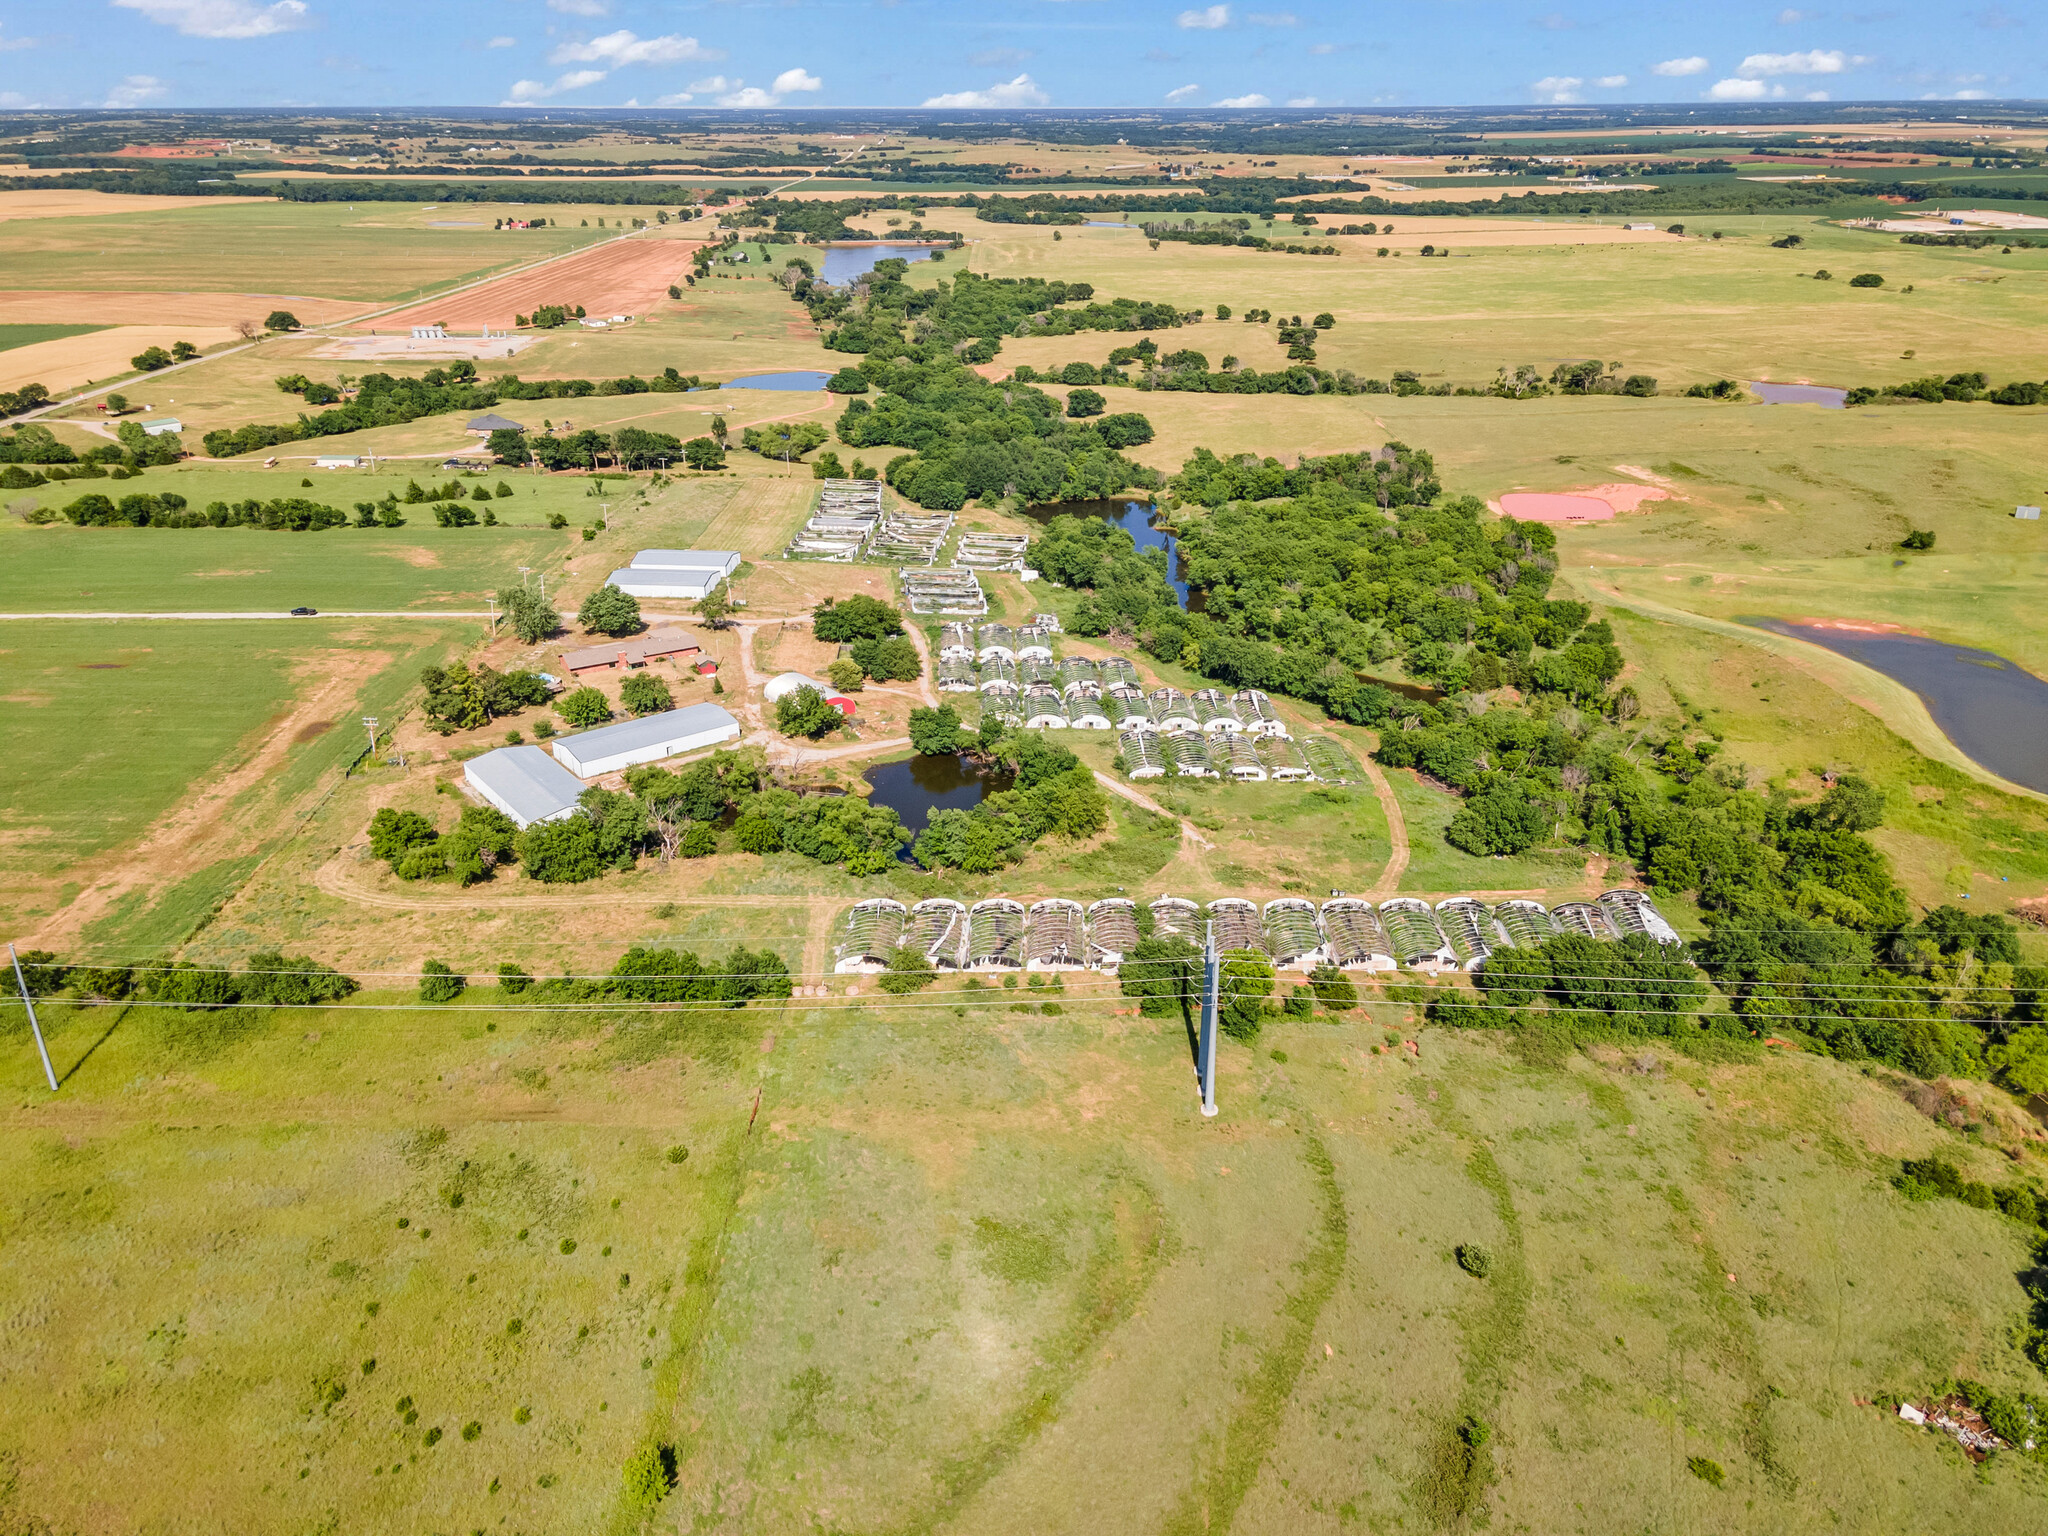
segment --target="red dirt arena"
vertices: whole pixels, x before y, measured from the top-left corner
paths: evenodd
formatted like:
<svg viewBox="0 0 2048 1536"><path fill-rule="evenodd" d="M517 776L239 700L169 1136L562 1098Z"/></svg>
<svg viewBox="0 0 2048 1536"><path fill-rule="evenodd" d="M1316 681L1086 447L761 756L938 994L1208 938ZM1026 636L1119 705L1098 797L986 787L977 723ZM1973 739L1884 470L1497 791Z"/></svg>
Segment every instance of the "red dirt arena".
<svg viewBox="0 0 2048 1536"><path fill-rule="evenodd" d="M689 254L703 241L629 237L487 282L471 289L366 321L358 329L401 330L417 324L444 323L451 332L513 328L516 318L547 304L582 305L592 319L643 313L689 271Z"/></svg>

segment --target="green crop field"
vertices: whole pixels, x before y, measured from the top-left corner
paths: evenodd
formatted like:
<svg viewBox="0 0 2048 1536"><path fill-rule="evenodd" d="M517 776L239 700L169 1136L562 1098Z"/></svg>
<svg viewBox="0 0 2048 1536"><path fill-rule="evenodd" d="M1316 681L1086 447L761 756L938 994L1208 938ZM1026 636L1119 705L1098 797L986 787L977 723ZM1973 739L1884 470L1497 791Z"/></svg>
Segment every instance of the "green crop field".
<svg viewBox="0 0 2048 1536"><path fill-rule="evenodd" d="M448 624L321 623L317 634L271 622L51 621L8 623L0 632L8 684L9 749L0 763L0 844L5 844L4 900L23 918L47 913L76 895L79 870L133 844L202 786L233 785L234 804L215 805L213 815L247 822L248 837L231 848L236 856L277 835L276 811L357 753L359 696L373 709L389 708L451 638ZM122 878L139 888L167 886L191 873L188 842L188 824L148 862L122 865Z"/></svg>
<svg viewBox="0 0 2048 1536"><path fill-rule="evenodd" d="M43 342L94 332L108 327L86 324L0 324L0 352Z"/></svg>
<svg viewBox="0 0 2048 1536"><path fill-rule="evenodd" d="M463 205L442 210L411 204L303 204L225 197L216 205L109 215L12 220L0 224L0 262L11 288L71 291L243 291L369 301L402 299L419 289L487 275L495 270L590 244L600 233L577 224L592 211L576 205L548 209L562 227L503 234L490 227L503 212L488 205ZM444 221L479 222L476 227L431 227L437 215Z"/></svg>
<svg viewBox="0 0 2048 1536"><path fill-rule="evenodd" d="M247 1533L303 1531L337 1509L425 1528L633 1529L621 1468L642 1446L673 1445L677 1483L661 1517L701 1531L799 1527L824 1512L842 1530L1456 1529L1477 1515L1545 1531L1979 1528L2030 1529L2041 1475L2008 1456L1969 1476L1953 1446L1861 1401L1956 1369L2009 1390L2033 1376L2009 1343L2027 1254L2016 1226L1953 1201L1909 1206L1883 1175L1945 1136L1883 1084L1826 1061L1710 1066L1658 1053L1512 1057L1489 1043L1421 1032L1419 1060L1374 1051L1400 1007L1355 1023L1270 1025L1254 1049L1226 1046L1215 1124L1198 1117L1182 1025L1123 1020L1076 996L1049 1019L1035 992L925 994L911 1005L706 1015L519 1012L486 988L454 1008L221 1014L49 1007L44 1016L65 1094L45 1099L20 1009L0 1011L11 1157L5 1315L37 1318L16 1349L40 1390L0 1396L0 1433L26 1453L10 1465L9 1513L77 1527L111 1505L142 1525L206 1518ZM1458 1268L1458 1244L1490 1251L1485 1280ZM237 1447L236 1477L216 1476L220 1445Z"/></svg>

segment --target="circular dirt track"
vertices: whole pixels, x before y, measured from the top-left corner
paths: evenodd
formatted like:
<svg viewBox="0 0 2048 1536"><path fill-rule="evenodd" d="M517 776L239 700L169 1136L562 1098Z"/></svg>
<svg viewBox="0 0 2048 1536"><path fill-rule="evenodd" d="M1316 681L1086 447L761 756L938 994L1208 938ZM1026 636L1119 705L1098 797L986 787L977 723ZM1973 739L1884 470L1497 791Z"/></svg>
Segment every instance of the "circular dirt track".
<svg viewBox="0 0 2048 1536"><path fill-rule="evenodd" d="M592 318L644 313L689 271L689 253L703 242L655 238L622 239L492 281L442 299L428 300L398 312L380 315L360 328L382 331L406 328L416 324L444 323L452 330L513 327L517 316L550 304L584 307Z"/></svg>

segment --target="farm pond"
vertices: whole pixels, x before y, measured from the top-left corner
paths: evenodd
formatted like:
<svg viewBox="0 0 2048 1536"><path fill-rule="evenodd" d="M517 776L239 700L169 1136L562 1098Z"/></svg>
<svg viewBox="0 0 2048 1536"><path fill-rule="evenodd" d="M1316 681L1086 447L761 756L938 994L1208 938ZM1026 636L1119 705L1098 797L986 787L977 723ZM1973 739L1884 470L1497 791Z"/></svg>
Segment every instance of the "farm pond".
<svg viewBox="0 0 2048 1536"><path fill-rule="evenodd" d="M893 258L913 262L929 260L934 251L943 247L917 243L884 243L875 244L827 246L820 275L824 284L842 286L871 271L878 261Z"/></svg>
<svg viewBox="0 0 2048 1536"><path fill-rule="evenodd" d="M1912 635L1790 623L1772 618L1744 617L1741 622L1825 647L1879 672L1915 692L1946 737L1970 759L2011 782L2048 794L2048 682L1997 654Z"/></svg>
<svg viewBox="0 0 2048 1536"><path fill-rule="evenodd" d="M872 789L868 803L893 808L913 835L922 831L935 810L971 810L992 794L1011 789L1015 780L1008 774L980 772L969 757L951 755L918 755L904 760L877 765L862 776ZM898 851L899 860L912 863L909 844Z"/></svg>
<svg viewBox="0 0 2048 1536"><path fill-rule="evenodd" d="M1044 524L1058 516L1065 515L1097 518L1114 523L1131 535L1138 549L1158 548L1166 551L1169 580L1183 609L1189 607L1189 590L1179 557L1177 541L1173 534L1153 525L1156 509L1151 503L1124 497L1036 505L1027 509L1027 515Z"/></svg>

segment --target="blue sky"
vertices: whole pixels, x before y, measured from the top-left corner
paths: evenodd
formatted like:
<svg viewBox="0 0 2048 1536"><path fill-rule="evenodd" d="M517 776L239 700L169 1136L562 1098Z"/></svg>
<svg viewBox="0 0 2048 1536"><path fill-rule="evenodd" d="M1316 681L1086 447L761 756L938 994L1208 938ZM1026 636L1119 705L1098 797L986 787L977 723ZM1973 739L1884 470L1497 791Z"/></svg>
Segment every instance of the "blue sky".
<svg viewBox="0 0 2048 1536"><path fill-rule="evenodd" d="M1846 9L1692 0L1691 4L1573 4L1568 0L1407 0L1400 4L1283 0L1193 6L1120 0L718 0L690 5L630 0L79 0L63 6L0 0L0 107L487 106L897 107L1400 106L1566 102L1677 102L2033 98L2048 84L2048 13L2023 3L1885 4Z"/></svg>

